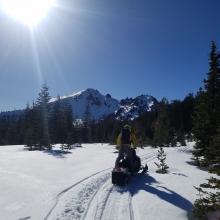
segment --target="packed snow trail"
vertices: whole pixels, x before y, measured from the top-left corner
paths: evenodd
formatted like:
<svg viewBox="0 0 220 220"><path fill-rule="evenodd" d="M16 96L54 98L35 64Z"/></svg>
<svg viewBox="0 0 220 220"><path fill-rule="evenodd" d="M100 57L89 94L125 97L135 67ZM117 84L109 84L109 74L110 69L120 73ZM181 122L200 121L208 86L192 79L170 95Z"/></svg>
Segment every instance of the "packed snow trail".
<svg viewBox="0 0 220 220"><path fill-rule="evenodd" d="M112 168L112 167L98 172L85 178L77 183L67 188L57 195L56 202L48 214L45 219L91 219L91 215L90 210L97 202L97 195L102 195L101 201L106 201L102 207L95 207L97 213L94 215L93 219L102 219L103 213L108 210L109 202L112 210L114 209L110 201L114 203L120 199L121 201L120 204L125 204L124 209L129 209L130 217L125 219L133 219L133 213L130 194L125 192L123 188L117 187L113 186L111 182L111 173L107 172L103 174L99 175L99 174ZM155 154L149 153L142 156L142 161L146 162L155 158ZM107 214L103 215L108 217L104 219L114 219L111 217L111 213ZM62 213L51 213L56 208L58 211L63 210ZM65 192L68 195L64 195L62 199L61 197ZM121 200L122 197L123 194L124 199ZM107 188L107 196L106 193L106 186ZM77 188L80 183L81 186ZM127 200L129 203L127 204Z"/></svg>
<svg viewBox="0 0 220 220"><path fill-rule="evenodd" d="M124 187L121 187L112 185L111 180L106 185L99 193L93 203L94 205L90 207L90 212L87 216L86 220L93 219L101 220L116 219L126 219L131 220L135 219L134 214L131 195L129 191L129 186L132 181L133 178L137 178L138 175L132 177L128 185ZM145 163L155 159L155 154L147 154L141 157L143 163ZM90 217L93 216L92 218Z"/></svg>
<svg viewBox="0 0 220 220"><path fill-rule="evenodd" d="M56 199L55 203L47 215L46 214L45 220L48 219L48 218L58 203L59 202L59 198L65 193L72 189L74 187L75 187L88 179L103 172L108 170L112 168L108 168L103 170L102 170L87 177L81 180L76 183L75 183L69 187L60 192L56 197Z"/></svg>

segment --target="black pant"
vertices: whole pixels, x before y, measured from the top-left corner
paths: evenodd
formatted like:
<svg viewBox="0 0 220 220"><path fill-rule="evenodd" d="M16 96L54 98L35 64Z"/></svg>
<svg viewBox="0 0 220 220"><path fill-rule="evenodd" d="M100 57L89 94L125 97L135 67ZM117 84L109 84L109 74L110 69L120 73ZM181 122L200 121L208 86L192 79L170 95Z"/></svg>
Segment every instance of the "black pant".
<svg viewBox="0 0 220 220"><path fill-rule="evenodd" d="M130 146L131 145L122 145L121 147L120 145L119 154L117 158L115 163L115 167L117 167L119 163L120 160L124 158L124 154L126 155L128 160L129 160L130 165L130 169L133 170L133 159L132 150Z"/></svg>

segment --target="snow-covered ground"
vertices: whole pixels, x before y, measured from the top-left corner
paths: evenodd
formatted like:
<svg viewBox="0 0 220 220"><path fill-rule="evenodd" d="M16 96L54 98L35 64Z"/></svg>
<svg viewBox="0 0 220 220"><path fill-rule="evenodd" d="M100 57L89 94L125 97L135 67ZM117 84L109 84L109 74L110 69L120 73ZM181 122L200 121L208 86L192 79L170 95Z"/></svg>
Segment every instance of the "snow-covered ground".
<svg viewBox="0 0 220 220"><path fill-rule="evenodd" d="M157 161L156 156L157 149L148 147L137 150L137 154L142 158L143 163L147 162L149 167L149 171L147 175L133 177L129 185L125 187L119 187L111 185L111 170L115 160L117 153L114 146L106 144L83 144L81 148L76 148L65 154L61 154L55 150L50 152L28 151L24 151L22 146L0 146L0 219L7 220L23 220L32 219L37 220L46 219L51 220L60 219L92 219L100 219L104 220L117 219L125 220L133 219L141 220L145 219L150 220L186 220L194 202L197 197L197 192L193 186L197 186L208 178L208 173L190 165L191 155L190 151L191 147L189 142L189 147L170 148L166 148L167 158L167 163L170 168L168 174L159 174L155 172L157 168L153 162Z"/></svg>

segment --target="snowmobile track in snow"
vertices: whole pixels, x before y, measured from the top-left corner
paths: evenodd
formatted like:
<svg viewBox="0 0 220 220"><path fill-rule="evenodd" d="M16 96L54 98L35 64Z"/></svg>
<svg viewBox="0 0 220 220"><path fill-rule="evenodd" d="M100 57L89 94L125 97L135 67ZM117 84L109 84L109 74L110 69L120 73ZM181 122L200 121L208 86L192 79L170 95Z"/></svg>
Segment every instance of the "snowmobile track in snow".
<svg viewBox="0 0 220 220"><path fill-rule="evenodd" d="M118 219L119 211L119 210L125 213L125 209L127 214L126 219L134 220L134 217L132 203L132 199L130 193L126 191L128 190L125 188L123 189L119 187L110 185L110 189L108 189L108 193L104 199L103 205L100 200L98 205L97 205L95 214L93 219L102 220L108 219L106 220Z"/></svg>
<svg viewBox="0 0 220 220"><path fill-rule="evenodd" d="M56 200L55 203L50 210L44 219L45 220L47 220L50 215L57 205L61 196L68 191L72 189L82 183L90 178L91 178L99 174L108 170L112 169L112 167L108 168L107 168L98 172L94 173L90 175L75 183L69 187L65 189L58 194L55 199Z"/></svg>
<svg viewBox="0 0 220 220"><path fill-rule="evenodd" d="M86 177L70 186L63 190L56 196L54 205L52 207L44 219L45 220L47 220L55 209L63 195L67 192L74 189L75 188L81 184L88 182L79 192L78 194L78 198L77 198L71 202L76 203L77 203L77 206L75 206L76 210L75 210L71 208L65 208L65 212L64 216L61 217L61 219L81 219L85 220L87 217L87 215L95 197L100 193L98 192L103 192L103 191L107 184L107 191L105 196L104 194L104 203L100 206L102 207L98 207L98 203L96 206L96 210L95 219L103 219L103 214L105 210L107 204L110 199L110 198L115 186L112 185L110 181L109 182L107 181L110 180L110 173L104 173L104 174L100 176L98 175L109 170L113 168L114 167L110 167L108 168L107 168L92 174ZM134 215L132 205L132 199L130 195L128 202L130 219L132 220L134 219ZM142 154L141 159L146 162L154 159L155 158L155 154L149 153L144 155L143 156ZM78 211L78 214L75 216L73 216L75 211ZM65 215L71 215L71 218L69 218ZM98 178L93 179L96 175L97 177ZM89 182L90 179L94 181ZM112 200L115 201L114 197ZM84 196L84 199L81 198Z"/></svg>
<svg viewBox="0 0 220 220"><path fill-rule="evenodd" d="M128 194L123 197L125 197L124 201L128 201L127 207L129 208L129 217L125 219L135 220L134 219L134 214L132 204L132 198L129 192L126 193L127 189L126 187L124 188L112 185L112 183L105 183L109 180L105 180L107 181L103 183L103 187L99 188L97 192L95 194L91 199L87 207L83 220L85 220L88 212L92 203L92 202L97 195L102 193L106 194L100 198L104 201L101 201L97 202L94 218L93 219L99 220L103 220L103 216L105 217L104 219L114 219L114 215L113 217L110 215L117 213L117 205L115 209L113 208L115 204L122 200L122 204L123 202L122 197L121 195L126 194ZM151 153L142 156L141 158L144 162L148 162L152 160L156 157L156 155ZM112 210L106 218L107 213L104 214L105 210L109 208L107 208L108 203L112 203L113 204L109 206L114 209ZM116 194L120 194L119 193L121 194L115 198ZM107 184L107 189L105 189L105 188Z"/></svg>

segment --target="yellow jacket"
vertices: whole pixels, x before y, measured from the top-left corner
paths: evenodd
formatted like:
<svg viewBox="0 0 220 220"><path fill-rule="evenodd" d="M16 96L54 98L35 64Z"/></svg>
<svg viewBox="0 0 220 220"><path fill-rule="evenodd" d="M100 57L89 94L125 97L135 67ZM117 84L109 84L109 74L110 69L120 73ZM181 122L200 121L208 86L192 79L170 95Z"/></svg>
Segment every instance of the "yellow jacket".
<svg viewBox="0 0 220 220"><path fill-rule="evenodd" d="M134 134L132 133L131 132L130 139L132 144L131 147L135 149L137 146L137 140ZM122 146L121 138L122 134L120 133L117 138L117 146L120 146L118 147Z"/></svg>

